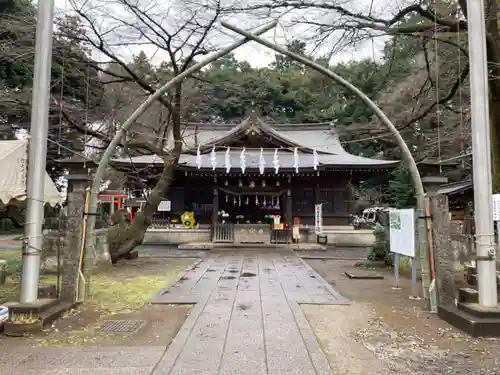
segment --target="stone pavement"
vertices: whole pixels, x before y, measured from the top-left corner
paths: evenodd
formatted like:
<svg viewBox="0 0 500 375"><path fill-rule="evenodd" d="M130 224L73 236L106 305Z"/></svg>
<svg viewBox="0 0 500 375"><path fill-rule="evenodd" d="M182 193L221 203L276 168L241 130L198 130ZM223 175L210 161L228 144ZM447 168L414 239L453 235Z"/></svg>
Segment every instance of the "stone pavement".
<svg viewBox="0 0 500 375"><path fill-rule="evenodd" d="M292 252L281 253L231 252L225 251L221 253L211 253L187 270L185 276L168 290L162 290L153 297L152 303L197 303L168 349L164 347L102 347L78 348L20 348L0 349L0 375L46 375L50 374L99 375L241 375L245 374L268 375L330 375L332 371L319 345L300 308L298 303L327 304L344 304L348 303L308 265Z"/></svg>
<svg viewBox="0 0 500 375"><path fill-rule="evenodd" d="M241 375L245 374L294 375L327 375L332 373L324 355L300 308L298 303L327 304L348 304L346 300L336 292L309 266L292 252L280 253L225 253L213 253L198 263L175 285L167 291L161 291L153 298L152 303L197 303L155 371L153 375Z"/></svg>

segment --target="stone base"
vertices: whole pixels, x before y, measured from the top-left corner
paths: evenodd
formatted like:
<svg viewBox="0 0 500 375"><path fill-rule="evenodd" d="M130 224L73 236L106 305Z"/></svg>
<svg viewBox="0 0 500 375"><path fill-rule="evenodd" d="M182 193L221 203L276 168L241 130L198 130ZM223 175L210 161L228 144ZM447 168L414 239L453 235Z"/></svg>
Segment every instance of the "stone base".
<svg viewBox="0 0 500 375"><path fill-rule="evenodd" d="M227 243L197 242L188 243L179 245L177 249L184 250L201 250L224 249L268 249L270 250L275 249L300 250L304 251L309 250L326 250L326 246L321 245L313 243L285 244L253 244L251 243L247 244Z"/></svg>
<svg viewBox="0 0 500 375"><path fill-rule="evenodd" d="M47 298L45 299L40 299L36 302L31 304L26 304L18 302L10 302L3 305L9 308L9 317L16 315L27 315L36 319L36 322L21 324L12 324L7 321L4 326L4 334L8 335L17 336L39 332L44 328L48 326L57 319L65 312L71 309L74 305L74 303L66 302L61 302L56 299Z"/></svg>
<svg viewBox="0 0 500 375"><path fill-rule="evenodd" d="M346 271L345 274L349 279L358 280L381 280L385 277L373 271L365 270L358 270L354 272L350 272Z"/></svg>
<svg viewBox="0 0 500 375"><path fill-rule="evenodd" d="M448 306L439 306L438 311L438 316L453 326L469 334L474 337L500 337L500 306L492 308L485 308L476 303L465 303L459 302L457 306L452 305Z"/></svg>

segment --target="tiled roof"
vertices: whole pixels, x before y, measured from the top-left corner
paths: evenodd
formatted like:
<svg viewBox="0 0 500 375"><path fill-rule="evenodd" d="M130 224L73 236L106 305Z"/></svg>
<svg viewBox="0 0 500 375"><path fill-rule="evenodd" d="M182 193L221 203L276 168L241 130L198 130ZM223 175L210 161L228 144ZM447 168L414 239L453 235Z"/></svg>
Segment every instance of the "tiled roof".
<svg viewBox="0 0 500 375"><path fill-rule="evenodd" d="M350 165L360 167L390 167L398 165L398 161L379 160L366 158L353 155L346 153L338 155L332 154L318 154L319 166L346 166ZM121 158L112 160L116 163L132 163L138 165L142 165L149 164L154 165L163 164L163 159L155 155L145 155L129 159L131 158ZM278 152L281 169L290 169L294 168L294 158L292 152L286 150ZM246 168L251 169L259 169L260 151L254 150L249 150L245 153L246 157ZM308 169L313 168L313 155L309 153L299 152L299 168ZM196 167L196 156L189 154L182 154L179 161L179 166ZM230 157L232 169L240 169L240 150L230 151ZM274 150L265 150L263 154L266 165L266 169L273 169ZM225 169L225 151L216 151L217 165L217 169ZM210 153L202 155L202 169L212 169Z"/></svg>
<svg viewBox="0 0 500 375"><path fill-rule="evenodd" d="M196 167L196 150L198 145L203 148L202 168L212 168L210 160L210 150L213 146L217 147L217 157L219 168L224 168L224 158L225 151L220 149L226 147L231 140L243 134L253 126L273 137L292 148L297 147L299 151L299 168L312 168L313 164L312 150L318 151L320 165L339 166L374 167L392 167L397 165L399 161L372 159L349 154L343 147L331 123L301 124L271 124L264 122L261 118L250 116L239 124L188 124L183 131L182 135L185 153L180 157L179 166ZM118 163L151 164L160 164L164 161L157 156L141 156L132 158L113 159ZM286 169L293 168L293 153L288 149L283 149L279 153L281 168ZM260 151L253 149L247 151L247 168L258 168ZM241 150L231 150L231 159L234 168L239 168L239 157ZM267 168L273 168L273 150L266 149L265 154ZM166 148L173 147L172 142Z"/></svg>
<svg viewBox="0 0 500 375"><path fill-rule="evenodd" d="M472 180L465 180L463 181L455 182L444 185L441 186L437 191L438 194L447 195L451 195L455 194L460 193L469 189L473 188L473 185Z"/></svg>

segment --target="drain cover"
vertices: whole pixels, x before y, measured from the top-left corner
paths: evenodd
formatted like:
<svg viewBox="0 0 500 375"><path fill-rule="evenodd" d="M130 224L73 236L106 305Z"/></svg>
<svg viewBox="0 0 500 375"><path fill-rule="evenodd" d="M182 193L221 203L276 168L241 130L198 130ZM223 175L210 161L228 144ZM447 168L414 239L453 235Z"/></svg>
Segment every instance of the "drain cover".
<svg viewBox="0 0 500 375"><path fill-rule="evenodd" d="M142 320L107 320L102 323L97 330L101 332L125 333L133 333L138 331L143 325L146 322Z"/></svg>

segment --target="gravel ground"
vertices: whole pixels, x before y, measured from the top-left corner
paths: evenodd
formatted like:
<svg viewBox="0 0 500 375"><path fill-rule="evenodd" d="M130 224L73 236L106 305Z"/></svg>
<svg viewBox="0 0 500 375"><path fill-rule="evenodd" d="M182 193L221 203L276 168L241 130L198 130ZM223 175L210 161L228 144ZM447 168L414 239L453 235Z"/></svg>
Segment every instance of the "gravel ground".
<svg viewBox="0 0 500 375"><path fill-rule="evenodd" d="M309 264L339 291L353 303L349 306L301 306L331 364L335 374L343 375L374 374L459 375L487 375L500 374L500 339L479 339L473 338L455 329L434 315L427 312L423 301L415 301L408 298L411 288L409 280L403 278L401 282L402 290L393 290L391 272L383 272L385 280L350 280L343 275L346 270L353 270L353 261L339 260L309 260Z"/></svg>

